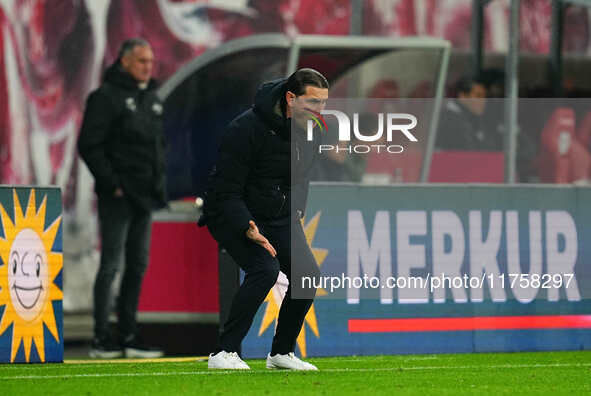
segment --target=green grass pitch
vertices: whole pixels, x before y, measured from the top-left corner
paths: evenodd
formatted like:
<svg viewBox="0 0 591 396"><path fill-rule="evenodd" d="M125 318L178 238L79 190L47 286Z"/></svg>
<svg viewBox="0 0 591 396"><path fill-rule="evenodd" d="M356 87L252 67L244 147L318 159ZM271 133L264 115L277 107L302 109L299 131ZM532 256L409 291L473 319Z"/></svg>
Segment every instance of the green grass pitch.
<svg viewBox="0 0 591 396"><path fill-rule="evenodd" d="M4 395L104 395L112 396L155 395L218 395L236 394L240 395L323 394L329 395L370 394L404 395L517 394L577 395L591 392L591 351L568 352L496 353L314 358L308 360L318 366L319 372L291 372L266 369L264 360L246 360L253 370L243 372L208 370L206 360L188 359L171 359L163 361L78 361L62 364L30 365L0 365L0 393Z"/></svg>

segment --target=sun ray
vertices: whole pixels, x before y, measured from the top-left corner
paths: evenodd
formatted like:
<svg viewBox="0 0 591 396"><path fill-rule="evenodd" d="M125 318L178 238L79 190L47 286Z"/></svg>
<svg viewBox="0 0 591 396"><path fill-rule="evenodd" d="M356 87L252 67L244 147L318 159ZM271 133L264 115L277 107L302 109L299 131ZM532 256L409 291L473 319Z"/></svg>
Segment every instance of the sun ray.
<svg viewBox="0 0 591 396"><path fill-rule="evenodd" d="M34 219L37 210L36 207L35 190L33 189L29 195L29 199L25 213L25 219Z"/></svg>
<svg viewBox="0 0 591 396"><path fill-rule="evenodd" d="M318 212L308 223L304 225L304 219L302 219L302 224L304 227L304 231L306 239L308 243L311 248L312 252L318 266L321 267L324 261L328 254L328 250L326 249L312 247L313 242L315 237L320 218L321 212ZM328 295L328 292L322 288L318 288L316 294L319 297L323 296Z"/></svg>
<svg viewBox="0 0 591 396"><path fill-rule="evenodd" d="M56 235L59 229L59 227L61 220L61 216L55 220L43 234L42 237L43 242L47 252L51 251L51 249L55 240Z"/></svg>
<svg viewBox="0 0 591 396"><path fill-rule="evenodd" d="M318 288L316 294L317 297L320 297L328 295L328 293L325 289L321 288Z"/></svg>
<svg viewBox="0 0 591 396"><path fill-rule="evenodd" d="M258 335L261 336L267 329L276 319L279 313L279 306L275 298L272 290L270 290L267 296L263 302L268 302L267 303L259 331Z"/></svg>
<svg viewBox="0 0 591 396"><path fill-rule="evenodd" d="M5 239L0 238L0 253L3 263L7 263L12 239L14 238L15 234L15 226L12 222L9 216L6 212L4 208L0 204L0 215L4 232Z"/></svg>
<svg viewBox="0 0 591 396"><path fill-rule="evenodd" d="M267 303L259 331L258 335L260 336L277 320L286 287L278 282L268 294L264 301ZM307 223L302 219L302 224L307 242L311 248L313 255L319 268L329 253L327 249L314 248L312 245L318 226L321 212L319 212ZM301 329L296 341L297 345L303 358L307 356L306 329L306 325L310 328L315 336L319 339L319 332L314 305L312 305L305 318ZM328 294L325 290L321 288L317 290L317 296L322 296Z"/></svg>
<svg viewBox="0 0 591 396"><path fill-rule="evenodd" d="M304 223L305 219L302 219L302 225L304 226L306 239L309 245L311 246L313 241L313 239L316 233L320 217L321 212L317 212L313 217L308 223L304 225Z"/></svg>
<svg viewBox="0 0 591 396"><path fill-rule="evenodd" d="M2 318L2 320L0 320L0 334L3 334L9 326L13 323L10 319L15 315L14 308L10 305L6 305L5 308Z"/></svg>
<svg viewBox="0 0 591 396"><path fill-rule="evenodd" d="M314 305L312 305L305 318L305 322L312 331L316 338L319 338L319 332L317 322L317 317L316 317ZM304 325L298 335L297 340L297 344L303 357L307 357L306 336L306 329L305 331L306 326Z"/></svg>
<svg viewBox="0 0 591 396"><path fill-rule="evenodd" d="M319 337L319 333L316 314L315 313L315 308L313 304L310 309L305 318L305 323L307 323L310 328L317 338Z"/></svg>
<svg viewBox="0 0 591 396"><path fill-rule="evenodd" d="M46 324L49 331L52 335L55 340L59 342L59 337L57 328L57 324L55 320L55 315L53 307L52 300L48 299L46 303L47 307L45 308L41 318L41 321Z"/></svg>
<svg viewBox="0 0 591 396"><path fill-rule="evenodd" d="M14 224L22 224L24 221L23 213L16 189L13 189L14 212Z"/></svg>
<svg viewBox="0 0 591 396"><path fill-rule="evenodd" d="M41 228L44 229L45 224L46 208L47 200L47 196L43 196L42 202L36 215L35 216L38 221L41 225Z"/></svg>
<svg viewBox="0 0 591 396"><path fill-rule="evenodd" d="M25 355L25 360L29 363L32 344L32 342L34 335L26 334L22 334L21 337L23 342Z"/></svg>
<svg viewBox="0 0 591 396"><path fill-rule="evenodd" d="M296 341L298 347L303 358L307 356L306 335L305 325L303 325L297 338Z"/></svg>
<svg viewBox="0 0 591 396"><path fill-rule="evenodd" d="M20 345L21 344L22 336L19 335L15 329L16 325L17 324L14 324L12 329L12 333L11 358L11 362L14 362L17 353Z"/></svg>
<svg viewBox="0 0 591 396"><path fill-rule="evenodd" d="M60 253L56 253L52 252L47 255L48 257L48 262L50 263L49 270L49 277L53 285L53 282L63 267L63 255Z"/></svg>
<svg viewBox="0 0 591 396"><path fill-rule="evenodd" d="M33 342L35 345L35 347L40 359L40 361L44 362L45 360L45 351L44 338L42 332L39 334L33 335Z"/></svg>
<svg viewBox="0 0 591 396"><path fill-rule="evenodd" d="M6 239L9 239L9 235L11 234L11 231L14 232L14 223L12 222L10 217L3 207L0 204L0 213L2 218L2 222L5 236Z"/></svg>
<svg viewBox="0 0 591 396"><path fill-rule="evenodd" d="M326 249L316 248L312 248L312 252L317 263L320 268L321 266L328 254L328 250ZM317 297L328 295L328 292L323 288L318 288L316 294Z"/></svg>

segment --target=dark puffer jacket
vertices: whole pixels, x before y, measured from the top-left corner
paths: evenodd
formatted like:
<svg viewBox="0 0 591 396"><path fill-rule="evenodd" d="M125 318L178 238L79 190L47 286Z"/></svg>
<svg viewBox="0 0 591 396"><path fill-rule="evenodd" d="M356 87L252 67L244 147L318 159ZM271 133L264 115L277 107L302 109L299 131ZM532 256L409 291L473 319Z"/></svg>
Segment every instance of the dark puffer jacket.
<svg viewBox="0 0 591 396"><path fill-rule="evenodd" d="M231 122L222 138L217 163L210 179L205 200L204 215L200 221L200 225L216 223L229 232L243 233L248 229L250 220L257 222L288 222L291 215L302 216L305 209L309 180L308 176L314 161L316 142L307 142L305 131L291 128L291 120L285 117L281 108L281 98L285 93L286 78L263 83L258 89L253 107L240 115Z"/></svg>
<svg viewBox="0 0 591 396"><path fill-rule="evenodd" d="M165 144L162 123L162 113L163 107L155 92L156 84L152 79L146 89L141 89L136 81L117 62L106 71L103 84L89 95L79 138L78 145L80 154L95 178L95 189L99 197L112 195L117 188L122 188L126 197L136 204L147 210L161 207L166 204L165 183Z"/></svg>

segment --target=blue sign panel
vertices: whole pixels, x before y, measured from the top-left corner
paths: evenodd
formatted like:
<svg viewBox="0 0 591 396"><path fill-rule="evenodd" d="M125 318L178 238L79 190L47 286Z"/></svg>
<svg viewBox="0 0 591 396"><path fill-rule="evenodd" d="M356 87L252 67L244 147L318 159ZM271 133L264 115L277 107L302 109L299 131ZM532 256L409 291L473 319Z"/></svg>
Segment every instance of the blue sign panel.
<svg viewBox="0 0 591 396"><path fill-rule="evenodd" d="M306 319L297 342L297 349L303 356L358 355L408 353L562 350L591 348L591 267L585 264L591 254L591 190L585 188L546 186L398 186L316 185L311 188L304 230L322 273L315 302ZM263 357L268 353L287 279L282 276L266 298L243 345L247 357Z"/></svg>

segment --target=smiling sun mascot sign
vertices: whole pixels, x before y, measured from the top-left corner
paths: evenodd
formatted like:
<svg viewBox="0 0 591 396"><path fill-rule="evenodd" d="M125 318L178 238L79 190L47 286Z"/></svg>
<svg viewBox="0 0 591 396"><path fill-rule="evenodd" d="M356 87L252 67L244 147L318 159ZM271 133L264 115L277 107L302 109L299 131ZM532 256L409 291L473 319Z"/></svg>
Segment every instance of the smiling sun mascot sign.
<svg viewBox="0 0 591 396"><path fill-rule="evenodd" d="M62 266L63 268L61 198L60 189L0 186L0 362L63 362L63 353Z"/></svg>

